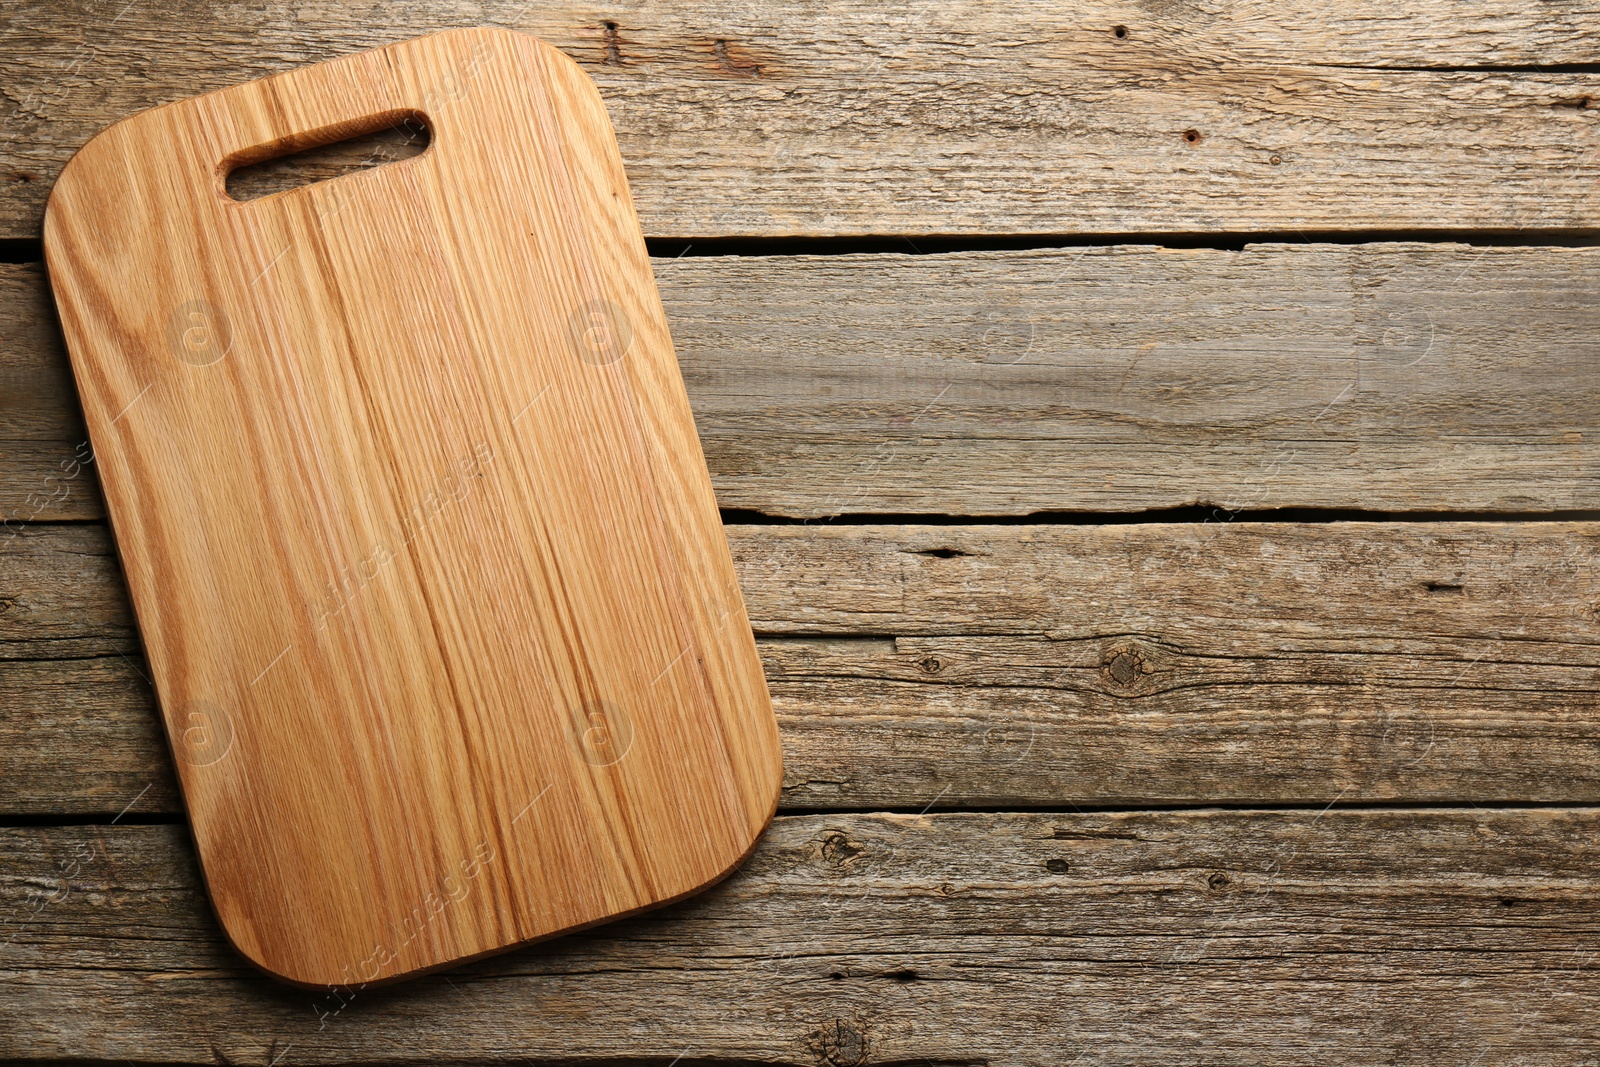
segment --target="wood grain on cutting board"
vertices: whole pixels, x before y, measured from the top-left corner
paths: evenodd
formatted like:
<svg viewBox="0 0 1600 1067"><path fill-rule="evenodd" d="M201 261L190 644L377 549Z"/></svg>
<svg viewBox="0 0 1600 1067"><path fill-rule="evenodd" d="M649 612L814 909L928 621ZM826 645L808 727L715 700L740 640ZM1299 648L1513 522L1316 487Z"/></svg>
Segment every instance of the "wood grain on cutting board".
<svg viewBox="0 0 1600 1067"><path fill-rule="evenodd" d="M230 937L255 963L288 980L314 985L381 982L679 898L725 874L748 850L774 809L780 774L776 726L613 136L595 88L571 61L527 35L487 29L443 33L155 109L100 134L65 169L46 216L47 257L107 500L212 897ZM408 117L425 119L433 143L415 158L245 203L229 200L221 183L230 167Z"/></svg>

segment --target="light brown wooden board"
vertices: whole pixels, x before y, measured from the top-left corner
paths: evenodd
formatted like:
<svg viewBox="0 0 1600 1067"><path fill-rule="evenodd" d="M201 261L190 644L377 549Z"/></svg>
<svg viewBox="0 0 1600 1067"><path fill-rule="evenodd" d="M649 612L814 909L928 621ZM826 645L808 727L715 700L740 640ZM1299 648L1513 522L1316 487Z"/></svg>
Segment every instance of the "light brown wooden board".
<svg viewBox="0 0 1600 1067"><path fill-rule="evenodd" d="M1573 1065L1589 1060L1600 1003L1600 971L1593 966L1600 922L1592 881L1600 816L1594 809L1460 810L890 816L861 814L779 818L741 872L706 895L668 910L497 958L401 988L319 997L262 980L225 946L205 909L179 827L72 827L0 830L0 978L0 1056L198 1064L672 1062L838 1066L887 1063L1164 1065L1193 1062L1272 1065L1351 1063Z"/></svg>
<svg viewBox="0 0 1600 1067"><path fill-rule="evenodd" d="M925 808L1207 803L1600 802L1600 523L1239 524L1110 526L810 527L731 526L728 530L782 730L786 771L783 804L794 808ZM174 812L175 799L110 545L96 527L30 528L0 556L0 813Z"/></svg>
<svg viewBox="0 0 1600 1067"><path fill-rule="evenodd" d="M8 12L7 134L0 151L0 236L34 236L48 184L71 152L104 125L132 111L298 65L464 23L501 23L551 40L596 77L614 120L650 236L1182 232L1447 228L1595 231L1600 217L1592 192L1600 175L1596 121L1600 74L1537 67L1592 63L1595 14L1581 5L1412 3L1404 11L1370 0L1297 9L1257 2L1100 0L1066 7L1048 1L929 3L887 13L880 4L674 0L603 8L496 0L464 7L410 1L374 8L335 1L198 9L170 0L126 4L115 0L17 0Z"/></svg>
<svg viewBox="0 0 1600 1067"><path fill-rule="evenodd" d="M994 515L1050 510L1124 511L1208 503L1224 508L1324 507L1417 510L1486 509L1533 511L1600 508L1600 265L1595 249L1404 244L1250 246L1243 252L1122 247L924 256L881 255L679 259L654 263L721 505L799 517L841 512ZM76 477L84 436L37 268L0 265L0 368L12 388L0 390L0 504L11 517L80 518L99 514L92 470Z"/></svg>
<svg viewBox="0 0 1600 1067"><path fill-rule="evenodd" d="M747 852L775 807L780 773L776 726L615 144L593 84L562 54L523 34L483 29L436 35L167 106L110 127L72 161L53 191L44 234L51 278L142 635L211 895L230 938L263 969L298 984L391 980L675 900L721 877ZM434 137L427 153L404 162L244 204L226 198L220 180L231 165L339 137L357 124L409 111L424 114Z"/></svg>

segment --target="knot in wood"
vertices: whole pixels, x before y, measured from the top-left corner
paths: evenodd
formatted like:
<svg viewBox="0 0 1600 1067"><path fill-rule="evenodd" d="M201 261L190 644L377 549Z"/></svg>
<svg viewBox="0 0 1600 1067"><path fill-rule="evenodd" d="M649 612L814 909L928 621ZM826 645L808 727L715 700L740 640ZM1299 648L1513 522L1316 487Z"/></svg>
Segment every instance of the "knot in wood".
<svg viewBox="0 0 1600 1067"><path fill-rule="evenodd" d="M832 866L841 868L846 866L865 850L860 844L854 842L842 832L830 831L821 840L821 854L824 861Z"/></svg>
<svg viewBox="0 0 1600 1067"><path fill-rule="evenodd" d="M812 1044L819 1063L833 1067L857 1067L866 1060L869 1046L867 1038L860 1027L851 1021L840 1018L831 1018L821 1025L813 1036Z"/></svg>
<svg viewBox="0 0 1600 1067"><path fill-rule="evenodd" d="M1102 666L1110 682L1119 687L1128 688L1134 686L1149 669L1143 652L1136 646L1126 645L1108 649L1102 661Z"/></svg>

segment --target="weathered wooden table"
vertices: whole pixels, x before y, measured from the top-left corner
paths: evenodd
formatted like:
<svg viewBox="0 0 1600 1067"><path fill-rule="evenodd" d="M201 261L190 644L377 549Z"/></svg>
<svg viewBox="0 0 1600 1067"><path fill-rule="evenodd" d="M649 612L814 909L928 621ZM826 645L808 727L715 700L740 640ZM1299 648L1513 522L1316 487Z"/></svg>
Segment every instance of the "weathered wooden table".
<svg viewBox="0 0 1600 1067"><path fill-rule="evenodd" d="M664 0L591 7L535 2L196 5L169 0L11 0L1 21L0 251L0 842L0 1060L124 1063L1106 1063L1582 1063L1600 1056L1600 479L1600 8L1579 4L1345 1L1296 10L1252 0L880 4ZM661 912L390 989L320 997L259 978L223 941L202 896L47 294L37 236L51 180L74 149L114 119L169 99L450 25L484 22L541 34L580 61L601 86L621 138L784 730L788 774L781 815L746 868L708 895Z"/></svg>

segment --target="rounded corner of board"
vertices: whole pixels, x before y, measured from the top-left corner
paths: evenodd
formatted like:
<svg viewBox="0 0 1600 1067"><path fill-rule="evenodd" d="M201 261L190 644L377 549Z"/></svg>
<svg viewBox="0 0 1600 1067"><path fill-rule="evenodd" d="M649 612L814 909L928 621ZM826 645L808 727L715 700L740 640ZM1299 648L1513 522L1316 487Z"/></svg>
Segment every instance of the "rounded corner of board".
<svg viewBox="0 0 1600 1067"><path fill-rule="evenodd" d="M234 928L236 917L212 906L229 947L253 968L273 980L296 988L323 991L345 983L338 981L324 981L313 975L295 974L281 967L279 962L268 958L255 947L236 935Z"/></svg>
<svg viewBox="0 0 1600 1067"><path fill-rule="evenodd" d="M777 797L774 793L772 804L763 818L752 826L745 836L741 847L721 864L714 875L690 891L686 896L697 895L719 884L741 869L756 851L770 829L777 808Z"/></svg>
<svg viewBox="0 0 1600 1067"><path fill-rule="evenodd" d="M117 136L138 123L148 110L122 118L100 130L92 136L71 155L56 176L46 200L42 236L47 255L54 241L55 230L58 226L63 198L71 195L73 187L81 181L84 173L95 168L98 157L107 151Z"/></svg>

